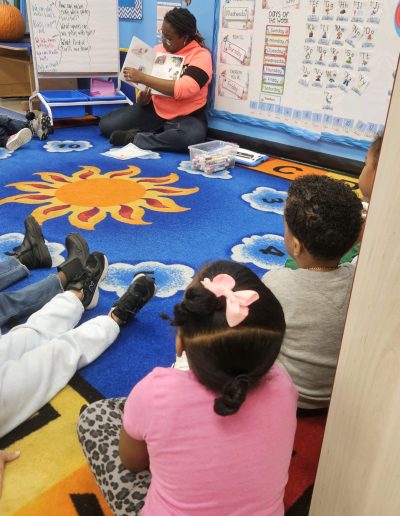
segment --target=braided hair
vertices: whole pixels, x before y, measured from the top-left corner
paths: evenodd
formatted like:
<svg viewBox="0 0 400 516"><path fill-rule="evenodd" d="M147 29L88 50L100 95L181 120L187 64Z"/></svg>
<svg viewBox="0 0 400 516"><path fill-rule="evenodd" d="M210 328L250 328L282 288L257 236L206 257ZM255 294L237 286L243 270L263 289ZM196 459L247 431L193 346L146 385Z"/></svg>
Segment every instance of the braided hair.
<svg viewBox="0 0 400 516"><path fill-rule="evenodd" d="M188 9L176 7L166 13L164 17L164 21L168 22L174 29L175 31L180 37L187 36L189 37L189 41L195 40L201 47L207 48L205 44L205 38L201 35L197 29L197 22L195 17Z"/></svg>
<svg viewBox="0 0 400 516"><path fill-rule="evenodd" d="M192 372L203 385L217 394L214 404L214 410L218 415L227 416L236 413L246 398L247 392L258 384L272 366L279 353L285 330L285 321L281 305L272 293L250 269L238 263L220 260L205 266L200 270L187 290L181 303L175 305L173 324L179 328L179 333L183 340ZM235 282L234 290L255 290L259 295L259 299L250 305L247 317L239 324L233 327L229 326L226 319L226 300L224 296L218 297L200 283L205 278L211 279L220 274L227 274L234 278Z"/></svg>

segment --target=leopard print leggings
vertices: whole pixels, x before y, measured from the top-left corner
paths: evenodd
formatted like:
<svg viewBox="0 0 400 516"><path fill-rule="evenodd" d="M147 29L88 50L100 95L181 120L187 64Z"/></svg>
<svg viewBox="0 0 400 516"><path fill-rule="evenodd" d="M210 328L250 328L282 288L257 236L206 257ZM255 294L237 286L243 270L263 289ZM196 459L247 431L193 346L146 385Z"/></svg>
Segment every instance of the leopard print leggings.
<svg viewBox="0 0 400 516"><path fill-rule="evenodd" d="M119 455L119 434L122 422L123 410L126 398L103 399L92 404L81 413L77 428L79 440L93 473L110 507L116 516L129 515L138 515L143 505L150 484L151 476L149 471L134 473L128 470L122 465Z"/></svg>

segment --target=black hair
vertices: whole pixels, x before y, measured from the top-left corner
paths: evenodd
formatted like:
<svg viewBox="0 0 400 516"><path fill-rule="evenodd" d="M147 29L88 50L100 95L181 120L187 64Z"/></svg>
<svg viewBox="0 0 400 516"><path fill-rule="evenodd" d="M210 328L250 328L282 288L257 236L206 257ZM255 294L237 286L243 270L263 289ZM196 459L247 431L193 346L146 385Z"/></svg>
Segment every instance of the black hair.
<svg viewBox="0 0 400 516"><path fill-rule="evenodd" d="M359 235L362 225L362 204L358 197L345 182L321 175L310 175L297 178L289 187L285 210L285 220L290 231L305 247L308 252L315 258L332 260L341 258L355 243Z"/></svg>
<svg viewBox="0 0 400 516"><path fill-rule="evenodd" d="M285 322L283 310L279 302L273 294L249 268L235 262L221 260L205 265L196 275L193 281L185 292L182 302L175 305L173 325L177 326L184 343L191 370L197 378L199 382L218 395L214 403L214 410L218 415L227 416L236 413L246 398L248 390L254 388L270 369L279 354L285 330ZM226 299L222 296L217 298L214 293L204 287L200 282L206 278L212 279L219 274L229 274L235 281L234 291L253 290L259 294L259 299L250 305L247 317L239 324L233 327L229 326L226 319Z"/></svg>
<svg viewBox="0 0 400 516"><path fill-rule="evenodd" d="M372 151L373 165L375 169L377 168L381 150L382 145L383 141L383 135L381 134L377 134L375 138L370 147L371 151Z"/></svg>
<svg viewBox="0 0 400 516"><path fill-rule="evenodd" d="M190 41L195 40L202 47L206 48L205 42L205 38L198 32L197 27L197 22L195 17L188 9L176 7L166 13L163 20L172 25L176 33L181 37L188 36Z"/></svg>

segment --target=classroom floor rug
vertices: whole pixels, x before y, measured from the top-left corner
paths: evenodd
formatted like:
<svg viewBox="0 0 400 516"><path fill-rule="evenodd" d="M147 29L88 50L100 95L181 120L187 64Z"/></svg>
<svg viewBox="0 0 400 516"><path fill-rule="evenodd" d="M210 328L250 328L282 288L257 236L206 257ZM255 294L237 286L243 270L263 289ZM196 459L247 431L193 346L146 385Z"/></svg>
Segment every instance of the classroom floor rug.
<svg viewBox="0 0 400 516"><path fill-rule="evenodd" d="M247 265L262 277L270 269L284 266L287 258L283 236L283 208L290 180L300 172L311 173L304 166L273 158L255 170L239 167L209 175L191 169L187 154L153 153L146 159L119 160L102 155L111 148L106 139L99 136L96 126L57 129L46 141L33 140L14 153L0 148L0 257L20 243L23 235L23 221L31 212L40 223L51 252L54 267L65 257L64 239L69 232L76 231L83 235L92 250L104 251L109 260L109 272L100 289L100 301L95 309L84 314L83 320L107 312L117 297L123 293L138 271L153 271L157 285L156 295L143 309L131 324L123 328L118 340L93 363L80 371L66 388L29 420L0 440L0 448L20 449L21 457L7 466L0 510L1 515L36 516L111 515L87 466L76 437L75 427L80 408L83 404L105 397L127 396L134 384L157 366L170 366L174 360L174 331L162 315L170 313L197 269L205 262L221 258L232 259ZM305 418L299 422L285 502L288 516L300 516L307 513L321 445L325 418ZM13 288L18 288L45 277L51 270L37 270Z"/></svg>

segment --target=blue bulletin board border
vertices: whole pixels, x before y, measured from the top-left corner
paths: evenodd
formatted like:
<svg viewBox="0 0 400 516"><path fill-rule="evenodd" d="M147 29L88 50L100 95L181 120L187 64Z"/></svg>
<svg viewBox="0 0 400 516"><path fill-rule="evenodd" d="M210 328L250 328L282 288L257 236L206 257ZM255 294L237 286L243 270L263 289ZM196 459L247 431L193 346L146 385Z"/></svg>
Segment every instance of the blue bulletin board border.
<svg viewBox="0 0 400 516"><path fill-rule="evenodd" d="M143 17L143 5L142 0L118 0L118 6L119 4L118 11L119 19L126 19L141 20Z"/></svg>
<svg viewBox="0 0 400 516"><path fill-rule="evenodd" d="M312 142L317 142L332 143L364 150L368 150L371 143L371 139L357 139L347 136L334 134L327 131L313 131L302 127L291 125L281 122L274 122L264 118L251 117L246 115L241 115L215 109L216 74L214 73L211 87L210 101L209 105L212 106L208 112L211 117L219 118L225 120L271 130L283 132L295 136L300 137ZM289 108L291 113L290 116L293 120L309 120L313 121L318 117L324 120L324 125L338 125L342 127L356 127L362 135L367 129L369 134L377 134L383 132L383 126L333 116L296 109ZM218 41L221 0L215 0L214 28L213 39L213 48L212 55L214 72L216 69L218 54ZM255 106L267 113L275 109L286 109L280 106L277 107L271 104Z"/></svg>

